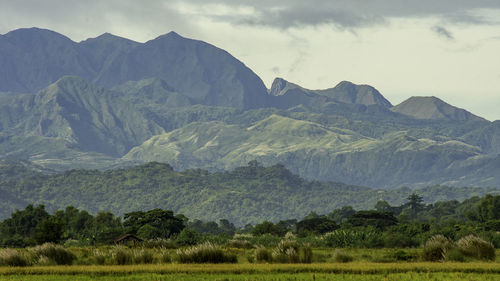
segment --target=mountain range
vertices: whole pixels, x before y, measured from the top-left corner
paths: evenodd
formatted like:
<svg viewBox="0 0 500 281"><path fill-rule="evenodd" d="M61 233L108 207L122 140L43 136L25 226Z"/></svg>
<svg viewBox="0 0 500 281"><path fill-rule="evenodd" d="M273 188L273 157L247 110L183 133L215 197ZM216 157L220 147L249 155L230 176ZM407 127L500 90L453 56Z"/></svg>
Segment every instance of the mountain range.
<svg viewBox="0 0 500 281"><path fill-rule="evenodd" d="M200 168L216 171L229 170L255 160L268 167L280 163L292 172L310 180L332 181L388 189L406 186L413 188L438 184L454 186L500 186L500 121L491 122L462 109L455 107L436 97L412 97L394 107L375 87L344 81L327 89L315 90L307 89L281 78L276 78L269 90L254 72L227 52L205 42L184 38L174 31L144 43L136 42L107 33L81 42L75 42L56 32L35 28L15 30L0 36L0 158L26 162L49 171L62 171L75 168L106 169L130 166L152 161L168 163L177 170Z"/></svg>

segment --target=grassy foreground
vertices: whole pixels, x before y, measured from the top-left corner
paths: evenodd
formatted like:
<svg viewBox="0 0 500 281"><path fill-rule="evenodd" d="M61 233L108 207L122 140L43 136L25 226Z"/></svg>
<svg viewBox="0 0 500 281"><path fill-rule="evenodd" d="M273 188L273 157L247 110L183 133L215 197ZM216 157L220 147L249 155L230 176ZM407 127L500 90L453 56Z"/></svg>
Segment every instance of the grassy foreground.
<svg viewBox="0 0 500 281"><path fill-rule="evenodd" d="M304 280L316 280L314 281L329 280L333 281L342 280L354 280L369 281L382 280L407 281L434 280L453 281L458 280L481 281L498 280L499 276L495 274L465 273L411 273L380 274L370 275L342 274L310 273L300 273L296 274L284 273L258 274L247 275L243 274L189 274L184 273L178 274L169 274L165 275L159 274L140 274L116 276L100 276L78 275L37 275L25 276L21 275L9 276L0 276L0 280L27 281L33 280L40 281L83 281L92 280L121 281L125 280L134 281L145 281L153 280L157 281L196 280L214 280L257 281L264 281L291 280L295 281Z"/></svg>
<svg viewBox="0 0 500 281"><path fill-rule="evenodd" d="M286 273L290 274L301 273L355 274L376 274L413 273L430 273L434 272L445 273L477 273L500 274L500 264L491 262L455 263L450 262L440 263L421 262L407 263L382 263L354 262L352 263L303 264L160 264L144 265L80 266L76 265L66 266L9 267L0 267L0 276L25 275L105 275L154 274L279 274Z"/></svg>

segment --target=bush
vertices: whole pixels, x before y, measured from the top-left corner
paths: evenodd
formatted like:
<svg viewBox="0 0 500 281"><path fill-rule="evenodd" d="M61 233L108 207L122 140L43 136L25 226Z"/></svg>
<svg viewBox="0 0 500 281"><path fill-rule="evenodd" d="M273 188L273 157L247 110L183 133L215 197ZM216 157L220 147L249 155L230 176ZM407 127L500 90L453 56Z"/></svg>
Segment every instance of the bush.
<svg viewBox="0 0 500 281"><path fill-rule="evenodd" d="M350 255L341 251L336 250L333 256L334 261L336 262L343 263L347 263L353 261L354 258Z"/></svg>
<svg viewBox="0 0 500 281"><path fill-rule="evenodd" d="M264 247L260 246L255 249L255 261L258 262L268 262L268 263L272 262L272 256L268 249Z"/></svg>
<svg viewBox="0 0 500 281"><path fill-rule="evenodd" d="M286 239L286 238L282 240L278 243L278 245L273 249L272 256L274 261L281 263L298 263L299 261L299 245L296 240L290 239Z"/></svg>
<svg viewBox="0 0 500 281"><path fill-rule="evenodd" d="M387 262L404 261L408 261L412 260L416 258L417 257L408 252L400 249L401 250L394 250L385 255L381 258L376 259L377 262Z"/></svg>
<svg viewBox="0 0 500 281"><path fill-rule="evenodd" d="M178 245L185 246L190 246L195 245L199 243L201 239L199 234L195 231L191 229L185 228L179 233L177 237L176 242Z"/></svg>
<svg viewBox="0 0 500 281"><path fill-rule="evenodd" d="M446 252L452 248L453 246L452 242L447 238L442 235L436 235L427 240L424 246L422 254L422 259L426 261L441 261L445 260Z"/></svg>
<svg viewBox="0 0 500 281"><path fill-rule="evenodd" d="M228 253L221 248L207 241L206 243L185 249L179 249L176 253L178 257L180 263L236 263L237 259L236 254Z"/></svg>
<svg viewBox="0 0 500 281"><path fill-rule="evenodd" d="M43 260L46 258L50 261L44 261L43 263L49 264L51 261L58 265L71 265L76 258L76 256L70 251L66 249L62 246L49 243L45 243L45 244L28 249L33 255L35 259L39 260Z"/></svg>
<svg viewBox="0 0 500 281"><path fill-rule="evenodd" d="M446 252L446 259L447 261L464 262L466 261L466 258L464 254L457 248L452 248Z"/></svg>
<svg viewBox="0 0 500 281"><path fill-rule="evenodd" d="M18 251L13 249L3 249L5 250L0 250L0 266L17 266L21 267L28 266L29 264L28 260L25 255L24 255Z"/></svg>
<svg viewBox="0 0 500 281"><path fill-rule="evenodd" d="M469 235L464 237L457 241L457 246L460 251L466 256L478 259L485 260L495 260L495 251L494 247L491 243L484 240L473 235Z"/></svg>

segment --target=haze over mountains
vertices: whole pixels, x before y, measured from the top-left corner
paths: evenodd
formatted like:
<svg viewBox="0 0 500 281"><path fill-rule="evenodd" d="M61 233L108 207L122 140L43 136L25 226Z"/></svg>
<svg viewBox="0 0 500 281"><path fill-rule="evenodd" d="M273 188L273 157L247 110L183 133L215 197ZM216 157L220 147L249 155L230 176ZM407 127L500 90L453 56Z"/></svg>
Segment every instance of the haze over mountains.
<svg viewBox="0 0 500 281"><path fill-rule="evenodd" d="M268 90L261 79L249 68L225 51L204 42L188 39L172 32L145 43L140 43L107 34L77 43L54 31L33 28L16 30L0 36L0 104L0 158L24 160L48 169L92 168L103 169L154 161L167 162L176 169L201 168L225 170L245 165L254 159L266 166L281 163L293 172L309 179L336 181L379 188L415 187L435 184L483 186L500 186L500 121L490 122L463 109L457 108L435 97L412 97L395 107L374 87L345 81L324 90L310 90L277 77Z"/></svg>

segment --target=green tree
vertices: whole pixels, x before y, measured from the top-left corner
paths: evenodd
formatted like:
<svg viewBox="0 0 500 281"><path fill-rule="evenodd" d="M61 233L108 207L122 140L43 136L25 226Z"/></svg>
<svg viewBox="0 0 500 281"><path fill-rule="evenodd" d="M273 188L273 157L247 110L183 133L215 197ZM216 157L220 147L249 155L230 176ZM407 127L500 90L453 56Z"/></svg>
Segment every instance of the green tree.
<svg viewBox="0 0 500 281"><path fill-rule="evenodd" d="M37 225L35 234L35 238L38 244L42 244L48 242L58 243L61 239L65 229L65 225L61 220L54 216L50 216L42 221Z"/></svg>
<svg viewBox="0 0 500 281"><path fill-rule="evenodd" d="M159 236L156 238L168 238L181 232L185 227L184 222L184 216L178 217L174 216L173 211L165 211L161 209L155 209L145 212L141 211L129 213L125 214L123 224L126 228L129 233L136 234L139 229L145 225L149 225L154 228L155 228Z"/></svg>
<svg viewBox="0 0 500 281"><path fill-rule="evenodd" d="M35 208L31 203L23 210L18 210L13 213L10 218L3 221L0 225L0 237L2 237L2 244L6 246L13 246L22 247L35 244L36 242L35 236L37 232L37 226L43 221L50 217L45 209L44 205L39 205Z"/></svg>
<svg viewBox="0 0 500 281"><path fill-rule="evenodd" d="M340 227L332 220L325 216L320 216L314 217L308 216L309 218L304 219L298 222L296 226L296 230L299 235L304 236L310 234L323 234L332 231Z"/></svg>
<svg viewBox="0 0 500 281"><path fill-rule="evenodd" d="M267 221L265 221L259 224L256 224L253 228L251 232L251 234L258 236L266 234L277 235L278 237L281 233L280 229L274 223Z"/></svg>
<svg viewBox="0 0 500 281"><path fill-rule="evenodd" d="M351 216L347 219L347 223L353 226L372 226L380 230L385 230L387 227L395 225L399 222L398 221L391 212L381 212L372 210L370 211L359 211L355 214Z"/></svg>
<svg viewBox="0 0 500 281"><path fill-rule="evenodd" d="M350 206L344 206L344 207L337 209L334 210L326 216L337 223L341 223L349 217L356 213L356 211Z"/></svg>

